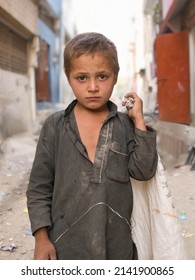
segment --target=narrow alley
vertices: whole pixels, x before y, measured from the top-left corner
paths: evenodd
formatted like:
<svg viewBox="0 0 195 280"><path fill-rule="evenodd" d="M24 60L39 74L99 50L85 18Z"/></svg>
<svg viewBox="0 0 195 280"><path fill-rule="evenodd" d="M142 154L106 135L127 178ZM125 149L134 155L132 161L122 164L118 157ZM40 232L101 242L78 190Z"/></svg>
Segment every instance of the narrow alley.
<svg viewBox="0 0 195 280"><path fill-rule="evenodd" d="M139 0L135 1L91 0L0 0L0 260L33 260L34 238L31 231L26 202L26 192L35 151L41 127L46 116L54 111L66 108L75 97L64 71L66 64L63 54L65 45L76 35L85 32L94 32L101 33L108 37L116 46L120 69L117 81L111 98L117 105L122 107L121 100L127 92L134 91L143 101L143 112L147 122L156 128L158 135L157 139L158 151L161 157L166 173L167 182L173 197L178 220L181 226L181 235L185 245L188 260L195 260L195 170L191 170L191 165L185 165L190 148L195 146L195 11L195 0Z"/></svg>

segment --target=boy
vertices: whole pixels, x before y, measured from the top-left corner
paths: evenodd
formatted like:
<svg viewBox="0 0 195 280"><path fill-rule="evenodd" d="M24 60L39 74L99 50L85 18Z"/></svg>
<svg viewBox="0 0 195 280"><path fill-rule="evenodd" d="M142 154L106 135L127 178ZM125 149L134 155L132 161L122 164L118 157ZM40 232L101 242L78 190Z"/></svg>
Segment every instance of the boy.
<svg viewBox="0 0 195 280"><path fill-rule="evenodd" d="M133 108L128 110L128 114L118 112L116 105L109 100L117 80L119 69L116 47L110 40L101 34L92 32L79 34L66 45L64 53L64 65L67 78L76 98L65 111L58 112L50 116L44 123L40 136L27 190L27 201L32 230L35 240L35 248L34 259L133 259L136 254L131 235L131 215L133 204L133 197L130 176L138 180L149 180L155 173L157 165L156 134L153 130L146 127L142 111L142 101L134 92L126 93L125 98L133 98Z"/></svg>

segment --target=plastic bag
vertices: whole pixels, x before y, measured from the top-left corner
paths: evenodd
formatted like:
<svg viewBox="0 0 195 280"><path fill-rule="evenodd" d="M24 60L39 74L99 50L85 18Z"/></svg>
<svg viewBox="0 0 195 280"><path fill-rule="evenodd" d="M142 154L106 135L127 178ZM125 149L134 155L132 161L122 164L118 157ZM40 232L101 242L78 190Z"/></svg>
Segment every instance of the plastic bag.
<svg viewBox="0 0 195 280"><path fill-rule="evenodd" d="M186 256L184 247L184 243L179 222L177 218L176 211L173 202L172 196L168 186L163 165L162 165L160 157L158 157L158 164L156 174L153 178L147 181L138 181L131 178L131 180L133 191L134 203L132 217L132 238L136 245L138 252L138 258L144 260L182 260L186 259Z"/></svg>

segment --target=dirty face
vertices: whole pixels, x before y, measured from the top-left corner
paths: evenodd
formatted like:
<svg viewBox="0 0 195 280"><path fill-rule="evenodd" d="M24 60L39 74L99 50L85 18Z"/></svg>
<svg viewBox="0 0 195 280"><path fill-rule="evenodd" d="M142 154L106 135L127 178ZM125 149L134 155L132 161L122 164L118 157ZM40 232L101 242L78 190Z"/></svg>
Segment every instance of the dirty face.
<svg viewBox="0 0 195 280"><path fill-rule="evenodd" d="M93 55L89 54L86 55L84 54L77 58L72 61L70 74L69 77L69 82L78 101L80 105L88 109L95 110L99 110L107 105L106 104L110 97L111 97L114 85L116 84L117 78L110 66L107 59L102 55L97 53Z"/></svg>

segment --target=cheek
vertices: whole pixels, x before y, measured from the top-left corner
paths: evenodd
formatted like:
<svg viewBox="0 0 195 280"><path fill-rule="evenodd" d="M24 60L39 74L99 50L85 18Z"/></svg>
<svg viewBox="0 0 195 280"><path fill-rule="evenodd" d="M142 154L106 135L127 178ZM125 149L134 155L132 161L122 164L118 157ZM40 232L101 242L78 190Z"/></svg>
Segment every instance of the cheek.
<svg viewBox="0 0 195 280"><path fill-rule="evenodd" d="M70 85L76 97L82 97L86 91L86 90L83 84L72 83L71 85Z"/></svg>
<svg viewBox="0 0 195 280"><path fill-rule="evenodd" d="M70 83L69 83L72 89L76 90L81 89L80 83L79 85L77 81L70 81Z"/></svg>
<svg viewBox="0 0 195 280"><path fill-rule="evenodd" d="M106 89L108 92L112 92L115 84L111 84L107 85Z"/></svg>

